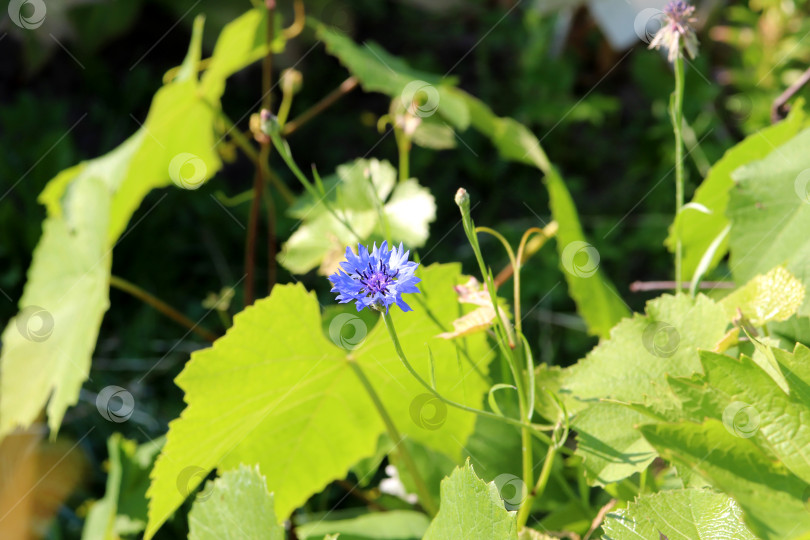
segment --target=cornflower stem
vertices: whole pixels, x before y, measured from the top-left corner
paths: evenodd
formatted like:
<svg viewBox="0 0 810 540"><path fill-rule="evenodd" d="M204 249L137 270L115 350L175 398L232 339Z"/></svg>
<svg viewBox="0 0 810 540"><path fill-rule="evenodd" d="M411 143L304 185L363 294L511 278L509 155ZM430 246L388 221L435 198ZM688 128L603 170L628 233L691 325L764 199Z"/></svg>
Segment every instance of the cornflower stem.
<svg viewBox="0 0 810 540"><path fill-rule="evenodd" d="M476 229L470 214L469 196L464 200L459 200L457 194L457 203L461 211L464 230L473 249L483 277L486 283L495 314L496 340L512 372L518 396L519 412L521 421L531 422L534 406L533 400L528 397L534 394L530 389L527 395L527 386L531 385L533 380L533 372L528 373L528 383L524 378L524 371L522 365L523 353L518 347L523 339L522 333L518 331L518 340L514 339L509 323L500 317L492 272L488 270L482 256L477 237L478 230L492 234L503 243L513 266L514 272L519 272L513 251L501 234L491 229ZM521 426L521 445L523 480L526 486L533 485L533 474L531 433L527 428ZM516 313L516 320L520 320L520 314ZM516 296L519 296L519 289L515 289Z"/></svg>
<svg viewBox="0 0 810 540"><path fill-rule="evenodd" d="M678 54L674 63L675 81L675 89L670 102L670 112L673 125L675 143L676 203L674 227L673 231L676 240L675 257L675 272L676 294L682 294L682 286L683 278L682 271L683 249L678 219L684 204L684 181L683 158L683 137L682 133L683 123L682 109L684 86L684 65L682 55Z"/></svg>
<svg viewBox="0 0 810 540"><path fill-rule="evenodd" d="M218 337L217 335L195 323L176 309L171 306L159 298L144 290L136 285L117 276L111 275L109 280L110 286L125 292L142 301L177 323L187 328L209 342L214 342Z"/></svg>
<svg viewBox="0 0 810 540"><path fill-rule="evenodd" d="M433 387L426 382L416 371L407 359L401 346L392 320L389 313L383 313L382 315L386 328L393 343L398 356L406 369L428 392L444 403L452 407L484 417L501 421L514 426L528 429L532 435L538 438L541 442L550 445L554 444L550 437L540 431L539 427L547 428L544 426L539 426L530 424L516 419L467 406L449 399L442 395ZM573 453L570 449L562 446L561 451L569 455Z"/></svg>
<svg viewBox="0 0 810 540"><path fill-rule="evenodd" d="M517 515L517 526L519 530L525 526L531 511L532 506L535 499L542 496L547 485L550 477L557 450L556 445L551 445L548 449L545 460L536 484L533 488L527 495L526 499L522 503Z"/></svg>
<svg viewBox="0 0 810 540"><path fill-rule="evenodd" d="M435 515L438 509L423 478L420 473L413 458L404 443L404 439L399 432L375 390L363 371L353 359L348 362L370 397L382 420L398 454L413 479L422 506L431 517Z"/></svg>

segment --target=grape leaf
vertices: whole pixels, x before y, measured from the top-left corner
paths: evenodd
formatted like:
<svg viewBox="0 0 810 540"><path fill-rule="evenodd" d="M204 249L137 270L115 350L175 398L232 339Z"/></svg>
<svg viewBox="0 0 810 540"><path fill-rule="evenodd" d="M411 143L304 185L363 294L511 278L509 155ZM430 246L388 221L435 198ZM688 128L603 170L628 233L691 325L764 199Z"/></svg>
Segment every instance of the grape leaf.
<svg viewBox="0 0 810 540"><path fill-rule="evenodd" d="M628 508L609 513L602 526L605 540L660 540L663 536L670 539L683 538L694 540L757 540L742 520L742 511L734 500L723 494L701 489L681 489L664 491L639 497Z"/></svg>
<svg viewBox="0 0 810 540"><path fill-rule="evenodd" d="M235 468L239 463L258 464L275 496L277 515L282 519L335 478L342 478L354 463L374 453L384 427L355 371L355 365L364 371L401 433L458 460L464 442L474 428L474 416L448 407L423 412L425 389L403 368L381 323L368 330L358 318L365 340L343 340L340 326L350 322L336 317L330 324L330 337L346 349L339 348L321 333L320 311L314 296L298 285L276 285L270 297L259 301L235 317L233 328L210 349L195 352L176 382L186 393L187 406L180 418L170 424L167 442L152 473L148 536L152 536L163 521L179 506L185 496L174 485L184 468L195 467L203 471ZM412 296L413 313L391 312L408 358L426 379L430 365L428 345L435 359L435 375L439 390L450 398L474 406L481 406L488 384L477 372L486 372L492 353L483 336L467 337L459 360L454 345L437 337L457 314L454 287L462 281L458 265L434 265L419 270L421 294Z"/></svg>
<svg viewBox="0 0 810 540"><path fill-rule="evenodd" d="M396 183L396 170L386 161L359 159L351 163L338 166L336 178L328 178L324 183L327 197L338 215L348 222L364 243L370 238L385 239L388 235L394 243L404 242L408 247L422 247L428 239L428 224L435 220L436 208L433 196L414 179ZM324 204L306 194L291 208L290 215L303 221L284 245L278 262L293 273L305 273L319 265L321 275L333 274L344 255L346 246L356 244L359 239L329 212ZM380 226L380 214L384 216L384 224Z"/></svg>
<svg viewBox="0 0 810 540"><path fill-rule="evenodd" d="M339 533L339 540L421 540L429 524L429 520L426 515L420 512L401 510L364 514L352 519L345 519L330 521L322 521L307 523L296 528L296 536L302 540L323 540L325 535L332 533Z"/></svg>
<svg viewBox="0 0 810 540"><path fill-rule="evenodd" d="M664 295L647 303L645 315L636 314L620 323L612 330L610 339L602 342L581 361L563 370L558 379L559 391L570 412L574 413L603 398L608 398L624 402L666 401L666 376L688 376L701 370L697 348L711 349L724 334L728 322L721 307L703 294L692 300L688 295Z"/></svg>
<svg viewBox="0 0 810 540"><path fill-rule="evenodd" d="M406 109L409 105L407 88L414 88L414 92L419 90L430 93L427 100L434 101L430 114L433 110L457 128L463 130L470 124L469 112L463 100L455 93L451 91L456 80L452 77L440 77L434 74L413 69L403 60L390 54L374 42L365 42L363 47L358 46L347 36L322 24L312 21L315 28L317 37L325 43L327 52L337 57L344 66L357 78L364 89L369 92L379 92L404 101ZM414 97L411 91L410 98Z"/></svg>
<svg viewBox="0 0 810 540"><path fill-rule="evenodd" d="M705 478L715 487L735 499L745 513L747 526L760 538L767 540L782 540L798 538L810 533L810 514L805 506L810 490L810 486L788 471L783 465L764 453L751 438L734 436L719 420L709 419L702 424L683 422L676 424L663 423L639 427L644 436L657 450L662 457L675 464L697 473Z"/></svg>
<svg viewBox="0 0 810 540"><path fill-rule="evenodd" d="M102 181L87 176L76 183L64 207L64 217L48 217L43 226L43 235L34 253L25 289L20 302L21 311L10 321L2 335L2 352L0 366L0 438L18 427L28 427L36 420L47 402L48 423L53 435L57 432L66 409L77 402L80 389L89 372L91 356L103 315L109 306L107 281L111 265L110 252L103 238L108 226L110 197Z"/></svg>
<svg viewBox="0 0 810 540"><path fill-rule="evenodd" d="M572 426L577 433L577 444L576 453L582 456L585 475L590 484L606 485L621 480L647 468L657 455L654 450L635 428L636 425L652 421L649 416L619 403L601 402L590 406L577 416Z"/></svg>
<svg viewBox="0 0 810 540"><path fill-rule="evenodd" d="M774 356L786 366L798 366L797 371L787 371L791 376L786 378L791 391L788 395L771 377L751 359L744 356L739 360L715 353L701 352L701 360L706 376L695 381L675 381L673 388L692 418L701 419L709 417L721 420L730 431L741 437L750 438L776 457L797 476L810 483L810 427L806 420L810 415L810 402L807 391L810 380L804 367L810 360L810 349L798 344L794 354L775 349Z"/></svg>
<svg viewBox="0 0 810 540"><path fill-rule="evenodd" d="M729 243L731 255L730 265L736 280L746 281L758 274L763 274L775 266L785 264L787 269L806 285L810 282L810 242L806 232L810 227L810 157L806 150L810 140L810 129L803 131L763 159L749 164L736 170L734 174L735 186L730 195L728 214L732 224ZM799 313L803 315L810 315L810 302L806 297Z"/></svg>
<svg viewBox="0 0 810 540"><path fill-rule="evenodd" d="M665 243L670 251L674 251L675 242L673 232L675 227L679 227L683 249L683 273L689 280L693 276L701 259L714 239L730 224L726 212L729 200L729 194L733 186L732 174L738 167L763 158L775 151L776 147L788 141L807 125L808 120L802 105L796 104L785 120L751 135L727 151L720 160L713 165L708 174L696 191L691 202L710 210L710 215L694 209L686 209L675 219ZM728 251L728 237L714 255L707 269L714 268Z"/></svg>
<svg viewBox="0 0 810 540"><path fill-rule="evenodd" d="M276 517L273 506L273 497L267 490L266 482L257 469L242 465L237 469L225 472L220 478L210 482L204 491L205 497L196 500L189 514L189 540L227 540L231 539L276 540L283 540L287 537L284 528L276 523Z"/></svg>
<svg viewBox="0 0 810 540"><path fill-rule="evenodd" d="M248 11L224 26L218 38L207 68L201 79L201 91L211 102L217 102L224 92L226 78L264 57L270 49L274 53L283 52L285 45L285 38L281 28L281 16L274 17L275 28L272 45L267 47L267 9L255 8Z"/></svg>
<svg viewBox="0 0 810 540"><path fill-rule="evenodd" d="M441 483L441 504L438 512L424 536L424 540L488 540L497 539L502 540L517 539L517 527L515 512L508 512L504 507L497 488L494 482L486 483L477 476L468 460L464 466L458 468Z"/></svg>
<svg viewBox="0 0 810 540"><path fill-rule="evenodd" d="M797 312L803 303L806 291L804 285L782 266L778 266L763 275L757 275L745 285L721 300L720 303L724 308L729 319L736 317L738 309L754 325L761 326L768 322L774 321L781 322L785 321Z"/></svg>
<svg viewBox="0 0 810 540"><path fill-rule="evenodd" d="M0 437L17 426L28 426L47 405L49 426L55 436L66 408L76 403L81 386L89 372L90 360L103 314L107 310L110 269L110 254L142 200L152 189L175 184L192 190L209 179L222 165L215 149L214 127L220 105L217 95L203 97L197 77L200 65L203 17L194 20L191 44L176 77L157 91L143 126L116 149L103 156L66 169L49 182L39 198L49 212L40 241L35 251L20 307L22 311L5 329L0 357ZM214 71L206 74L209 88L223 88L225 77L255 59L255 49L222 53L224 65L213 61ZM33 341L22 338L17 326L36 325L38 318L30 315L40 307L53 328L46 340ZM244 19L235 20L239 40L265 39L244 34L244 20L255 21L256 15L249 12ZM232 35L224 41L224 48L235 39Z"/></svg>

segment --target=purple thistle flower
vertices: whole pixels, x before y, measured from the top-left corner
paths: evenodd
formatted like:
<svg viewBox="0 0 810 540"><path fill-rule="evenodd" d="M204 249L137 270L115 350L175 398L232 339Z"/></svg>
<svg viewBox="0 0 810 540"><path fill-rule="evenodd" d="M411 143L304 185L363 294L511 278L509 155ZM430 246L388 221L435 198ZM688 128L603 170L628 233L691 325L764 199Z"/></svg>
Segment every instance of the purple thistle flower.
<svg viewBox="0 0 810 540"><path fill-rule="evenodd" d="M346 260L340 264L341 270L328 277L333 286L330 292L337 293L337 302L344 303L356 301L357 311L367 307L388 313L389 307L394 303L404 311L412 310L402 299L402 294L420 292L415 285L421 279L413 275L419 263L408 261L409 251L405 251L402 244L390 250L385 240L378 249L375 243L370 254L366 246L359 244L357 256L348 246L346 250Z"/></svg>
<svg viewBox="0 0 810 540"><path fill-rule="evenodd" d="M649 44L650 49L666 48L668 52L668 61L674 62L681 50L682 43L690 57L694 59L697 55L698 41L692 24L696 22L694 15L695 7L682 0L673 0L668 3L664 9L663 18L663 25Z"/></svg>

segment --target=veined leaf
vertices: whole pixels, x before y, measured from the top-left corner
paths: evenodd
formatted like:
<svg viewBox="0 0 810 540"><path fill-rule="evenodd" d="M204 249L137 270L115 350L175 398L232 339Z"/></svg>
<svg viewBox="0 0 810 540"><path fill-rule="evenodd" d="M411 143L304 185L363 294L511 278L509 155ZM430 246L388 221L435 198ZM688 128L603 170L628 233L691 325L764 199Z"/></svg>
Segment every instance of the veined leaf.
<svg viewBox="0 0 810 540"><path fill-rule="evenodd" d="M296 536L302 540L323 540L325 535L332 533L339 533L338 540L421 540L429 524L428 516L420 512L401 510L364 514L352 519L345 519L330 521L319 521L305 524L296 528Z"/></svg>
<svg viewBox="0 0 810 540"><path fill-rule="evenodd" d="M517 540L517 524L514 512L508 512L504 507L497 488L494 482L486 483L477 477L469 461L464 466L458 468L441 483L441 502L439 511L424 536L424 540Z"/></svg>
<svg viewBox="0 0 810 540"><path fill-rule="evenodd" d="M48 424L55 435L67 407L76 403L81 386L89 372L90 360L103 314L107 310L111 252L142 200L153 189L173 184L193 190L212 177L221 166L215 147L214 126L225 77L254 60L257 53L252 46L233 49L219 55L206 76L207 88L218 88L217 93L203 98L197 78L200 63L203 17L198 17L194 23L191 45L176 78L157 91L143 126L116 149L103 156L66 169L49 182L39 198L49 211L40 241L36 249L20 305L21 311L3 333L3 347L0 359L0 438L16 426L29 426L47 404ZM265 32L250 36L245 33L246 25L258 25L250 11L244 18L237 19L222 47L230 48L234 41L255 43ZM32 332L44 332L48 336L31 340Z"/></svg>
<svg viewBox="0 0 810 540"><path fill-rule="evenodd" d="M749 280L755 276L766 272L775 266L784 264L789 271L805 284L810 283L810 238L805 231L810 230L810 157L806 150L810 140L810 129L803 131L763 159L749 164L735 171L734 178L736 185L731 193L728 210L728 214L732 224L730 239L731 265L736 280ZM799 311L800 315L810 315L810 303L806 297Z"/></svg>
<svg viewBox="0 0 810 540"><path fill-rule="evenodd" d="M436 208L433 196L413 178L397 184L395 170L388 161L359 159L351 163L339 166L336 178L329 178L324 183L328 198L337 213L361 236L359 240L318 201L314 201L309 194L303 195L291 210L291 215L303 221L284 245L278 262L293 273L305 273L320 265L320 273L326 275L333 273L344 256L346 246L368 241L370 237L384 239L389 235L394 243L404 242L408 247L422 247L428 239L428 224L435 220ZM381 213L385 221L380 227Z"/></svg>
<svg viewBox="0 0 810 540"><path fill-rule="evenodd" d="M802 105L797 103L785 120L751 135L727 151L721 159L713 165L705 179L695 192L692 203L699 204L708 209L710 213L687 210L676 216L665 243L670 250L674 252L674 238L671 232L675 227L679 227L683 250L683 274L691 279L701 259L713 240L718 237L729 223L729 219L726 215L730 192L733 188L732 173L739 167L777 152L776 148L789 140L807 125L807 118ZM726 239L716 251L705 270L712 270L728 251L728 239Z"/></svg>
<svg viewBox="0 0 810 540"><path fill-rule="evenodd" d="M782 266L778 266L765 274L756 276L745 285L721 300L720 303L724 308L729 319L736 317L738 308L753 325L760 326L772 321L783 322L796 313L803 303L805 296L805 286Z"/></svg>
<svg viewBox="0 0 810 540"><path fill-rule="evenodd" d="M602 526L605 540L660 540L662 536L670 539L709 540L757 540L742 520L742 511L734 500L723 494L703 489L683 489L664 491L640 497L626 509L616 511L608 514Z"/></svg>
<svg viewBox="0 0 810 540"><path fill-rule="evenodd" d="M152 472L148 538L185 498L175 485L184 468L194 467L206 472L216 467L226 471L243 463L258 464L274 494L280 520L335 478L342 478L354 463L374 453L384 427L352 364L363 370L402 434L458 459L464 442L474 428L475 416L450 408L423 412L425 390L402 366L382 324L370 329L355 317L368 334L365 340L344 342L340 329L350 322L337 316L330 325L331 343L322 333L319 307L313 294L306 292L301 285L278 285L267 299L260 300L235 317L233 328L211 348L194 353L176 382L186 393L187 409L170 426L167 443ZM430 349L436 359L435 372L438 389L450 398L472 406L481 406L488 385L469 364L484 374L493 354L482 336L468 338L459 363L453 343L435 337L456 315L454 286L460 282L459 265L434 265L420 270L422 294L412 297L413 313L393 312L392 316L409 361L428 379Z"/></svg>
<svg viewBox="0 0 810 540"><path fill-rule="evenodd" d="M715 487L735 499L745 513L747 524L752 532L764 540L787 540L803 538L810 532L810 514L805 507L810 486L791 473L781 464L762 452L753 439L734 436L719 420L709 419L702 424L688 423L647 425L640 428L645 437L658 451L661 456L669 461L701 475Z"/></svg>
<svg viewBox="0 0 810 540"><path fill-rule="evenodd" d="M579 412L589 404L604 398L625 402L665 401L672 398L666 395L666 376L688 376L701 370L698 348L710 349L723 335L728 322L722 308L706 296L700 295L694 300L685 295L664 295L647 303L647 315L636 314L631 318L624 320L611 331L611 337L600 344L577 364L563 370L559 378L560 392L570 413Z"/></svg>
<svg viewBox="0 0 810 540"><path fill-rule="evenodd" d="M237 469L226 472L203 490L205 497L196 500L189 514L189 540L235 540L239 539L264 540L284 540L287 532L277 522L273 506L273 497L267 490L266 482L257 469L242 465Z"/></svg>
<svg viewBox="0 0 810 540"><path fill-rule="evenodd" d="M36 420L47 402L48 425L54 437L67 408L77 402L80 389L89 372L91 355L95 345L102 317L109 305L107 280L110 272L111 258L104 236L109 220L110 197L102 181L92 177L84 177L75 184L64 206L64 217L52 216L46 219L42 237L35 251L26 286L20 302L21 311L9 323L2 335L3 346L0 361L0 438L18 427L28 427Z"/></svg>

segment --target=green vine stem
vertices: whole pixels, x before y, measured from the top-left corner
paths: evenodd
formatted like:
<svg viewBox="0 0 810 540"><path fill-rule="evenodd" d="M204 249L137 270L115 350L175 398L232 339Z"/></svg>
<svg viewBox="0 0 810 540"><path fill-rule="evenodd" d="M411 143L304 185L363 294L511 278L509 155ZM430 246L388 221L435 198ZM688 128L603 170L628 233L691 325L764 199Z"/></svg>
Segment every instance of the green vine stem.
<svg viewBox="0 0 810 540"><path fill-rule="evenodd" d="M532 435L542 442L549 445L555 444L551 438L539 429L552 429L552 427L532 424L521 421L507 416L503 416L483 410L461 404L447 398L441 394L433 387L425 381L413 367L407 359L401 346L392 320L389 313L382 313L382 317L390 337L395 347L397 354L407 371L430 393L444 403L455 408L484 417L501 421L514 426L528 429ZM563 446L560 450L568 455L573 454L573 451Z"/></svg>
<svg viewBox="0 0 810 540"><path fill-rule="evenodd" d="M670 113L673 126L675 142L676 203L673 233L675 237L675 274L676 294L682 294L682 284L683 280L682 269L683 249L681 235L678 226L678 219L684 203L683 141L682 131L683 123L682 112L684 77L684 65L682 55L678 54L674 62L675 82L675 89L670 100Z"/></svg>
<svg viewBox="0 0 810 540"><path fill-rule="evenodd" d="M431 517L437 513L437 506L412 457L404 444L404 440L367 377L361 368L354 360L350 359L348 363L355 373L370 397L385 426L389 436L394 443L394 447L410 473L416 487L420 501L423 507Z"/></svg>
<svg viewBox="0 0 810 540"><path fill-rule="evenodd" d="M198 335L209 342L214 342L218 337L217 335L194 322L174 308L162 300L144 290L136 285L117 276L111 275L109 280L110 286L125 292L149 305L164 315Z"/></svg>
<svg viewBox="0 0 810 540"><path fill-rule="evenodd" d="M519 530L525 526L531 511L535 499L542 497L549 480L558 448L554 445L550 445L545 460L536 484L532 490L528 493L526 498L522 503L517 515L517 526Z"/></svg>

